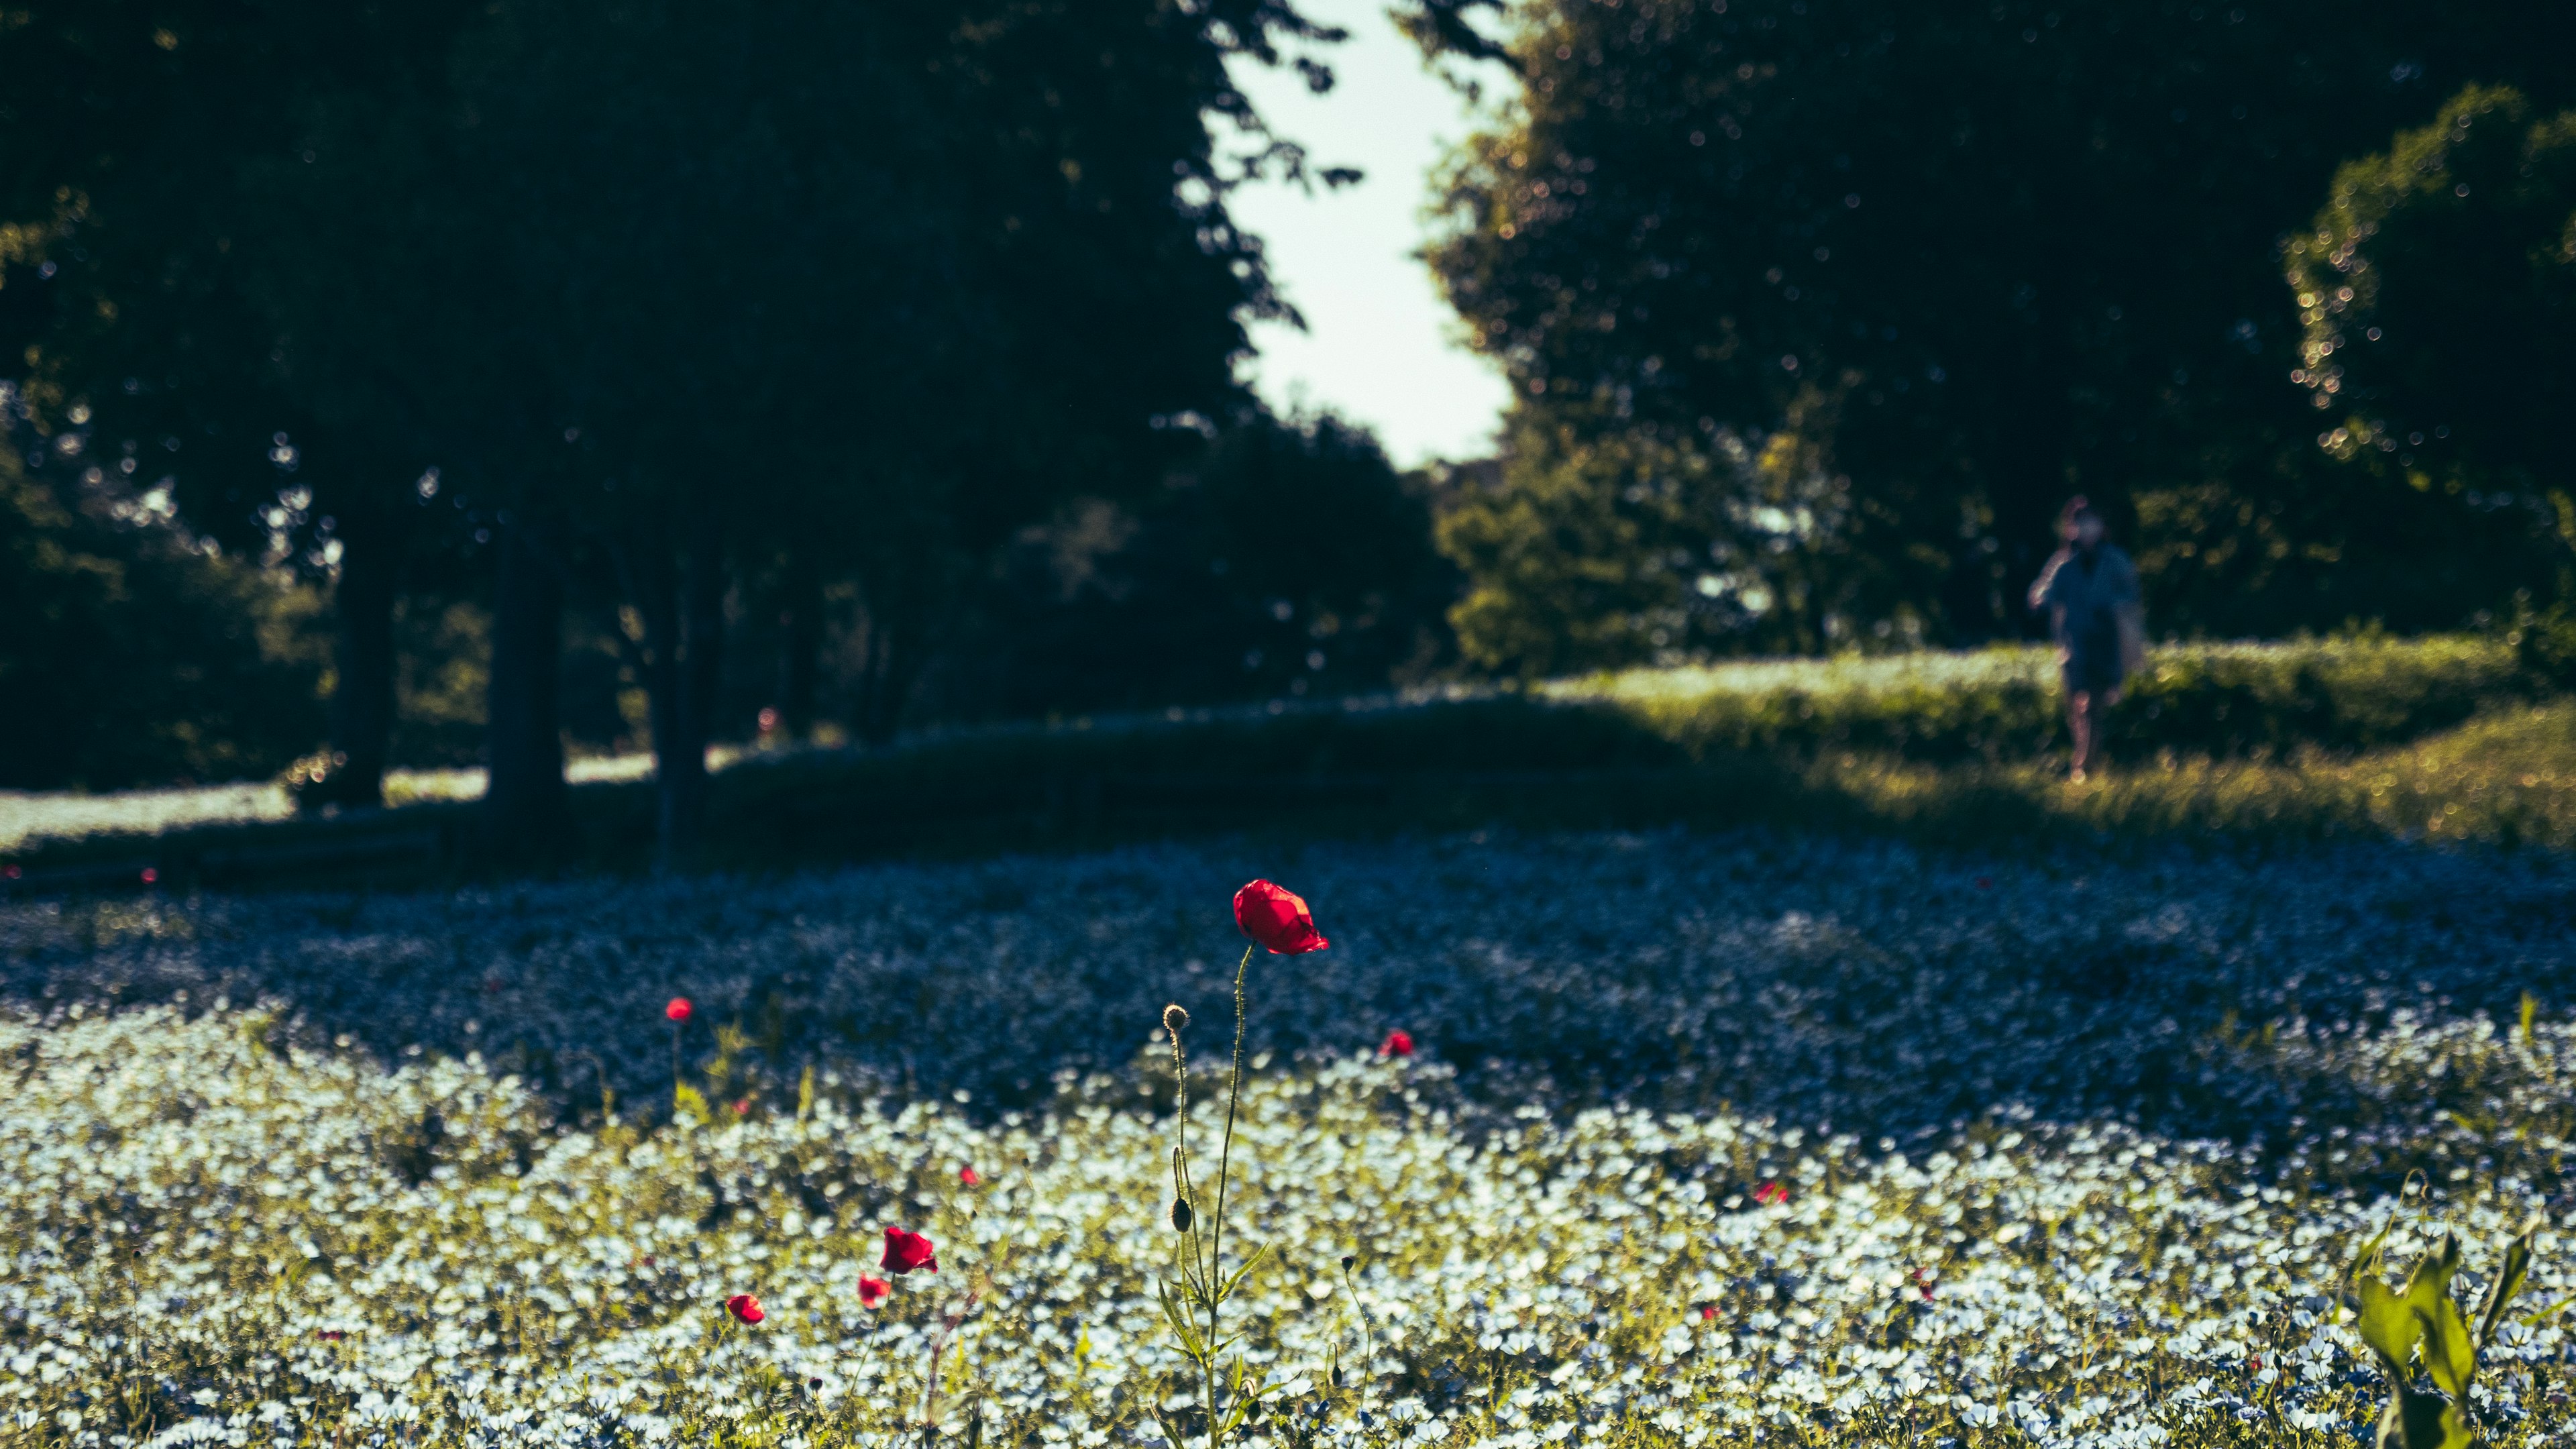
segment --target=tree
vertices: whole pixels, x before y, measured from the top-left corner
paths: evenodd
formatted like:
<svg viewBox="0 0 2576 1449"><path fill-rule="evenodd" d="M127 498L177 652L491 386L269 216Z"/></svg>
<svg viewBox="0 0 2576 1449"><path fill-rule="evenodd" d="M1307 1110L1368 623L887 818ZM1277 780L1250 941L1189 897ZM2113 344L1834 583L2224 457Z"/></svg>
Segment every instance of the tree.
<svg viewBox="0 0 2576 1449"><path fill-rule="evenodd" d="M2576 598L2576 470L2563 445L2566 400L2576 382L2565 339L2576 322L2576 112L2541 118L2520 91L2473 85L2452 98L2429 125L2399 132L2387 150L2340 167L2312 227L2290 240L2285 271L2306 328L2301 360L2289 379L2305 387L2321 424L2315 444L2348 469L2357 483L2455 499L2502 524L2501 556L2544 548L2557 574L2546 635L2558 642L2572 635L2566 616ZM2529 578L2528 570L2490 563L2494 575Z"/></svg>
<svg viewBox="0 0 2576 1449"><path fill-rule="evenodd" d="M410 473L378 478L371 439L342 435L314 450L310 414L276 385L271 319L242 294L245 231L259 216L243 207L245 172L293 155L307 114L338 96L400 94L434 76L469 5L449 0L384 9L270 0L189 10L117 0L33 0L0 27L0 64L22 80L0 122L0 240L13 360L40 427L58 427L71 409L90 414L105 435L143 444L192 527L231 551L261 551L316 580L332 580L338 632L329 734L349 766L334 783L350 804L376 801L391 721L394 665L390 626L407 554Z"/></svg>
<svg viewBox="0 0 2576 1449"><path fill-rule="evenodd" d="M2263 519L2312 507L2296 398L2280 385L2300 336L2276 282L2277 245L2336 164L2421 109L2426 87L2489 76L2564 95L2576 81L2567 12L2521 0L2455 6L2434 31L2403 6L2366 5L2323 27L2291 5L1895 4L1833 0L1553 0L1522 13L1501 41L1476 39L1473 0L1426 0L1415 25L1442 55L1496 52L1514 67L1517 93L1501 125L1466 144L1442 191L1447 227L1427 255L1478 345L1506 365L1532 424L1590 442L1631 434L1674 449L1732 434L1757 451L1787 429L1850 485L1843 620L1961 642L2021 628L2015 597L2049 544L2048 515L2067 493L2085 490L2128 519L2177 492L2217 489L2225 505L2156 516ZM2201 539L2173 568L2186 573L2221 540Z"/></svg>
<svg viewBox="0 0 2576 1449"><path fill-rule="evenodd" d="M306 750L320 727L319 660L304 638L313 598L281 577L223 553L180 526L167 488L131 488L114 466L91 462L86 449L63 450L86 432L78 423L45 450L52 466L31 474L19 446L0 451L0 618L0 699L0 784L12 788L111 788L272 773ZM15 446L31 441L20 418L5 429ZM0 392L0 404L15 412L15 392Z"/></svg>
<svg viewBox="0 0 2576 1449"><path fill-rule="evenodd" d="M1440 615L1454 594L1454 575L1430 544L1430 477L1400 475L1368 432L1329 414L1280 418L1248 405L1212 438L1175 428L1194 448L1139 495L1077 498L1012 540L950 659L933 677L935 703L953 715L1025 717L1055 711L1132 710L1303 694L1349 694L1421 679L1447 660Z"/></svg>
<svg viewBox="0 0 2576 1449"><path fill-rule="evenodd" d="M1778 653L1810 653L1853 645L1849 628L1869 568L1847 548L1850 480L1825 471L1818 448L1792 425L1756 445L1727 429L1712 438L1662 437L1640 430L1588 438L1572 426L1529 416L1517 428L1498 479L1455 494L1439 520L1439 545L1474 582L1451 613L1463 656L1482 667L1541 675L1687 659L1749 647Z"/></svg>
<svg viewBox="0 0 2576 1449"><path fill-rule="evenodd" d="M2285 267L2306 327L2301 363L2290 379L2306 388L2324 429L2317 444L2340 460L2396 469L2419 489L2482 493L2481 507L2518 510L2547 525L2576 510L2576 468L2563 443L2565 411L2576 373L2565 339L2576 324L2576 111L2544 119L2512 88L2472 86L2449 101L2430 125L2398 133L2388 150L2343 165L2312 228L2291 239Z"/></svg>

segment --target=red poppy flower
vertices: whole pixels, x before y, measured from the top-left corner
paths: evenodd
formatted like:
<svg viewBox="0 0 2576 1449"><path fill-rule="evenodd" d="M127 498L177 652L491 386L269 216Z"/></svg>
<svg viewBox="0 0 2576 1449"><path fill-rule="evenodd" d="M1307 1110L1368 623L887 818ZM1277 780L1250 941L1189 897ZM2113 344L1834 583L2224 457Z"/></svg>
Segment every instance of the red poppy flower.
<svg viewBox="0 0 2576 1449"><path fill-rule="evenodd" d="M666 1018L675 1023L685 1023L693 1013L692 1003L686 997L673 997L665 1007Z"/></svg>
<svg viewBox="0 0 2576 1449"><path fill-rule="evenodd" d="M863 1275L858 1279L857 1292L861 1305L874 1308L888 1296L891 1286L889 1280Z"/></svg>
<svg viewBox="0 0 2576 1449"><path fill-rule="evenodd" d="M886 1241L881 1266L898 1276L919 1269L937 1272L934 1244L927 1237L893 1226L885 1228Z"/></svg>
<svg viewBox="0 0 2576 1449"><path fill-rule="evenodd" d="M736 1116L747 1116L751 1106L750 1098L738 1099L731 1104L731 1109Z"/></svg>
<svg viewBox="0 0 2576 1449"><path fill-rule="evenodd" d="M970 1165L961 1167L958 1176L961 1184L971 1187L979 1184L983 1180L975 1169Z"/></svg>
<svg viewBox="0 0 2576 1449"><path fill-rule="evenodd" d="M1928 1302L1934 1299L1934 1286L1928 1270L1917 1268L1914 1278L1924 1300Z"/></svg>
<svg viewBox="0 0 2576 1449"><path fill-rule="evenodd" d="M1765 1206L1777 1205L1786 1201L1789 1195L1789 1191L1786 1186L1776 1181L1766 1181L1758 1186L1753 1196L1756 1202Z"/></svg>
<svg viewBox="0 0 2576 1449"><path fill-rule="evenodd" d="M345 1330L318 1330L316 1334L317 1339L329 1342L339 1342L345 1340Z"/></svg>
<svg viewBox="0 0 2576 1449"><path fill-rule="evenodd" d="M1712 1321L1717 1317L1717 1308L1712 1304L1702 1306L1699 1312L1699 1316L1703 1322Z"/></svg>
<svg viewBox="0 0 2576 1449"><path fill-rule="evenodd" d="M1301 897L1269 881L1256 879L1242 887L1234 897L1234 912L1241 931L1274 954L1301 954L1328 948L1329 942L1317 931L1308 905Z"/></svg>
<svg viewBox="0 0 2576 1449"><path fill-rule="evenodd" d="M152 884L157 882L158 878L157 868L147 867L140 872L140 878L143 884Z"/></svg>
<svg viewBox="0 0 2576 1449"><path fill-rule="evenodd" d="M757 1298L749 1294L737 1294L726 1298L724 1306L729 1314L746 1325L755 1325L764 1320L765 1314Z"/></svg>
<svg viewBox="0 0 2576 1449"><path fill-rule="evenodd" d="M1413 1038L1403 1029L1390 1030L1377 1052L1382 1057L1408 1057L1413 1054L1415 1047Z"/></svg>

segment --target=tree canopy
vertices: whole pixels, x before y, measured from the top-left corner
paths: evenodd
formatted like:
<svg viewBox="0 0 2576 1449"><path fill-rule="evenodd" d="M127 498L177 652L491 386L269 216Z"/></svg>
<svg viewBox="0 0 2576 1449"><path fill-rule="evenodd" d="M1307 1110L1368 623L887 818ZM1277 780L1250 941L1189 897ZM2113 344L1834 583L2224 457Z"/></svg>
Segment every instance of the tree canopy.
<svg viewBox="0 0 2576 1449"><path fill-rule="evenodd" d="M2453 6L2435 28L2406 6L2364 5L2323 26L2304 8L2278 4L1892 4L1819 0L1553 0L1518 11L1491 48L1517 73L1501 124L1467 143L1444 187L1446 228L1427 255L1478 345L1505 365L1538 437L1647 439L1675 459L1792 435L1835 495L1846 555L1822 634L1846 642L1872 627L1953 642L2020 630L2016 595L2048 544L2047 518L2067 493L2088 492L2130 526L2146 511L2166 533L2167 598L2188 597L2198 570L2280 563L2254 523L2317 506L2299 397L2281 384L2304 339L2278 278L2280 240L2302 225L2335 169L2469 80L2513 80L2553 97L2576 83L2567 13L2521 0ZM1791 594L1733 558L1762 559L1781 536L1751 507L1721 521L1677 578L1705 571L1726 599ZM1432 0L1416 27L1434 47L1472 51L1477 6ZM1505 490L1562 491L1544 446ZM2303 517L2281 525L2329 554L2350 540ZM1584 607L1643 610L1663 585ZM1496 663L1520 655L1497 639L1468 647Z"/></svg>

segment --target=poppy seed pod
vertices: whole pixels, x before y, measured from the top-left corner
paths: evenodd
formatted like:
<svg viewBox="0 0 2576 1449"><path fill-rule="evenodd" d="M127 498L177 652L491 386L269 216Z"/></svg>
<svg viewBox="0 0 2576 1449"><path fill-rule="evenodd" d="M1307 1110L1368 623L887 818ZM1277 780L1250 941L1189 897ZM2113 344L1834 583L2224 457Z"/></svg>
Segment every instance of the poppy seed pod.
<svg viewBox="0 0 2576 1449"><path fill-rule="evenodd" d="M1174 1003L1166 1006L1162 1013L1162 1024L1167 1031L1176 1035L1190 1023L1190 1015L1181 1005Z"/></svg>
<svg viewBox="0 0 2576 1449"><path fill-rule="evenodd" d="M1171 1204L1169 1215L1170 1222L1175 1231L1186 1232L1190 1230L1194 1221L1193 1211L1186 1197L1175 1196Z"/></svg>

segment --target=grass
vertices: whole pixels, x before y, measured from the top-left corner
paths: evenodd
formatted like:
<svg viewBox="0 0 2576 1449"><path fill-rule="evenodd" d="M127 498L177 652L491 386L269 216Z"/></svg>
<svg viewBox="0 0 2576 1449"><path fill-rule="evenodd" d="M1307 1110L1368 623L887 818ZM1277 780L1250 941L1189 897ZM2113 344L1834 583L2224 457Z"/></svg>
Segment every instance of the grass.
<svg viewBox="0 0 2576 1449"><path fill-rule="evenodd" d="M1564 682L1534 691L1161 716L930 736L888 751L751 751L716 774L703 866L771 869L818 861L1079 848L1257 823L1283 832L1363 835L1400 830L1751 824L1893 833L1930 841L2153 841L2226 835L2288 840L2372 836L2563 846L2576 842L2576 739L2567 705L2539 696L2503 644L2474 637L2164 648L2111 721L2112 767L2083 788L2059 780L2050 656L2028 649L1667 670ZM403 781L404 808L348 820L242 818L164 796L136 797L129 815L86 799L20 801L0 829L22 890L126 890L219 887L418 883L473 878L483 870L468 777L439 776ZM602 762L573 791L577 838L565 865L619 873L648 868L653 817L651 785L630 763Z"/></svg>

